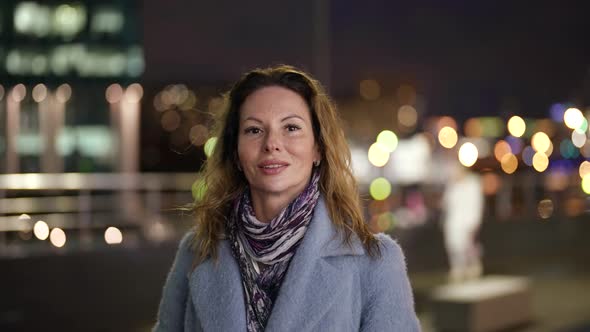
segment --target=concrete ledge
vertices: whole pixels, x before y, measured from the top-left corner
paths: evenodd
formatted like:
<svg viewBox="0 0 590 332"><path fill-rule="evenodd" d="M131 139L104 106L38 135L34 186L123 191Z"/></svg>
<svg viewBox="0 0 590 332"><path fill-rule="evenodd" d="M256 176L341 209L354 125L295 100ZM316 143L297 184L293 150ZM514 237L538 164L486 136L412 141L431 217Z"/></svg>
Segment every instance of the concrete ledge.
<svg viewBox="0 0 590 332"><path fill-rule="evenodd" d="M431 297L433 308L434 325L438 331L468 331L479 332L496 331L515 326L528 322L532 319L530 281L523 277L497 276L488 276L480 279L459 284L451 284L438 287L433 292Z"/></svg>

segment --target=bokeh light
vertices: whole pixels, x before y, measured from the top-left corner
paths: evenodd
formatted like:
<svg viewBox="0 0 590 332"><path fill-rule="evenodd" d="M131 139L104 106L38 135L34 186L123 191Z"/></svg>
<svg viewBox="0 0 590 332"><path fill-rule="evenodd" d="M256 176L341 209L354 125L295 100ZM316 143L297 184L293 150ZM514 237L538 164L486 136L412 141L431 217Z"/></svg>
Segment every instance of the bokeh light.
<svg viewBox="0 0 590 332"><path fill-rule="evenodd" d="M66 235L64 231L60 228L55 228L51 230L49 237L51 243L56 247L60 248L64 246L66 242Z"/></svg>
<svg viewBox="0 0 590 332"><path fill-rule="evenodd" d="M537 152L533 157L532 163L535 170L539 172L542 172L546 170L549 164L549 160L547 156L543 153L541 152Z"/></svg>
<svg viewBox="0 0 590 332"><path fill-rule="evenodd" d="M520 153L522 151L523 147L524 144L522 139L509 135L505 138L505 140L509 145L511 149L511 152L516 155Z"/></svg>
<svg viewBox="0 0 590 332"><path fill-rule="evenodd" d="M368 151L368 159L370 163L377 167L383 167L389 161L390 155L388 148L381 143L375 141L370 147Z"/></svg>
<svg viewBox="0 0 590 332"><path fill-rule="evenodd" d="M108 244L119 244L123 241L123 237L122 233L118 228L114 227L108 227L105 231L104 236L105 242Z"/></svg>
<svg viewBox="0 0 590 332"><path fill-rule="evenodd" d="M518 166L518 160L516 156L511 153L506 153L501 159L501 167L504 172L508 174L511 174L515 172Z"/></svg>
<svg viewBox="0 0 590 332"><path fill-rule="evenodd" d="M381 144L388 152L393 152L396 148L398 144L398 139L397 135L393 132L389 130L382 130L377 137L376 142Z"/></svg>
<svg viewBox="0 0 590 332"><path fill-rule="evenodd" d="M371 197L376 200L384 200L390 196L391 192L391 184L386 178L380 177L371 181L369 189Z"/></svg>
<svg viewBox="0 0 590 332"><path fill-rule="evenodd" d="M587 176L584 176L581 182L582 189L586 194L590 195L590 175L585 175Z"/></svg>
<svg viewBox="0 0 590 332"><path fill-rule="evenodd" d="M452 117L448 116L443 116L439 118L436 124L437 130L441 131L440 130L445 127L450 127L456 131L458 127L456 121Z"/></svg>
<svg viewBox="0 0 590 332"><path fill-rule="evenodd" d="M395 225L395 217L393 213L389 212L386 212L379 214L377 218L377 225L380 233L381 232L387 232L392 230Z"/></svg>
<svg viewBox="0 0 590 332"><path fill-rule="evenodd" d="M551 155L547 153L549 151L551 146L551 142L547 134L543 132L538 132L533 135L531 140L531 144L535 151L543 153L547 155Z"/></svg>
<svg viewBox="0 0 590 332"><path fill-rule="evenodd" d="M524 120L519 116L514 116L509 119L509 120L507 124L507 127L510 134L515 137L520 137L525 133L526 129L526 125Z"/></svg>
<svg viewBox="0 0 590 332"><path fill-rule="evenodd" d="M572 134L571 139L574 146L579 147L577 148L582 148L586 142L587 138L585 131L582 131L578 129L577 129L572 132Z"/></svg>
<svg viewBox="0 0 590 332"><path fill-rule="evenodd" d="M215 148L217 141L217 137L211 137L205 142L204 147L204 152L207 157L210 157L212 154Z"/></svg>
<svg viewBox="0 0 590 332"><path fill-rule="evenodd" d="M467 142L462 145L461 146L458 153L459 160L461 164L467 167L470 167L474 165L478 158L478 151L476 147L473 143L469 142Z"/></svg>
<svg viewBox="0 0 590 332"><path fill-rule="evenodd" d="M32 96L34 101L38 103L42 102L47 96L47 89L45 85L43 84L38 84L33 88L32 92Z"/></svg>
<svg viewBox="0 0 590 332"><path fill-rule="evenodd" d="M495 158L499 161L501 161L504 156L508 154L512 154L512 150L510 145L505 141L504 140L501 140L497 141L494 147L494 154Z"/></svg>
<svg viewBox="0 0 590 332"><path fill-rule="evenodd" d="M48 238L49 234L49 229L48 225L44 221L40 220L34 224L33 230L35 237L36 237L40 240L45 240Z"/></svg>
<svg viewBox="0 0 590 332"><path fill-rule="evenodd" d="M584 117L582 113L579 109L575 108L569 108L565 111L564 116L564 122L566 126L572 129L576 129L580 128L583 124L584 120Z"/></svg>
<svg viewBox="0 0 590 332"><path fill-rule="evenodd" d="M105 93L106 100L111 104L119 102L122 99L123 95L123 90L120 84L115 83L110 85L109 85Z"/></svg>
<svg viewBox="0 0 590 332"><path fill-rule="evenodd" d="M412 128L412 127L416 126L417 120L418 118L418 114L415 108L409 105L404 105L399 108L397 116L400 124L406 127Z"/></svg>
<svg viewBox="0 0 590 332"><path fill-rule="evenodd" d="M16 84L12 89L10 95L12 99L16 102L20 102L23 101L26 96L26 87L22 84Z"/></svg>
<svg viewBox="0 0 590 332"><path fill-rule="evenodd" d="M124 95L125 101L129 102L130 103L138 103L141 99L143 96L143 87L138 83L134 83L130 85L129 85L125 91Z"/></svg>
<svg viewBox="0 0 590 332"><path fill-rule="evenodd" d="M551 217L553 213L554 209L554 205L551 199L542 199L538 204L537 210L538 210L539 215L542 219L546 219Z"/></svg>
<svg viewBox="0 0 590 332"><path fill-rule="evenodd" d="M457 132L453 128L449 126L445 126L439 131L438 136L439 143L444 147L449 149L454 147L457 144L458 138Z"/></svg>
<svg viewBox="0 0 590 332"><path fill-rule="evenodd" d="M160 121L163 129L169 132L171 132L177 129L180 125L181 121L181 117L180 115L177 111L173 110L170 110L165 112L162 116Z"/></svg>
<svg viewBox="0 0 590 332"><path fill-rule="evenodd" d="M375 100L379 98L381 92L381 88L379 84L376 80L368 79L366 80L361 80L359 88L361 97L362 97L367 100Z"/></svg>
<svg viewBox="0 0 590 332"><path fill-rule="evenodd" d="M584 178L585 176L590 174L590 162L588 161L583 161L579 166L579 174L581 178Z"/></svg>
<svg viewBox="0 0 590 332"><path fill-rule="evenodd" d="M57 88L56 93L56 99L61 103L66 103L70 99L72 94L72 90L69 84L62 84Z"/></svg>

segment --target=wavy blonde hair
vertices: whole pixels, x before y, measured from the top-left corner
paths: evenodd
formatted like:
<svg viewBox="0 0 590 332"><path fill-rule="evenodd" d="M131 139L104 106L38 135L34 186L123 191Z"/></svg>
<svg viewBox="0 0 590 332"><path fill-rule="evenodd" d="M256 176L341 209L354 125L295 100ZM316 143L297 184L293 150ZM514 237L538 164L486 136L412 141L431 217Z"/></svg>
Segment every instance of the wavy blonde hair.
<svg viewBox="0 0 590 332"><path fill-rule="evenodd" d="M324 198L331 220L340 232L344 232L344 242L350 246L352 234L356 234L371 257L380 256L378 242L365 223L363 219L357 183L352 173L350 152L336 108L318 81L305 72L291 66L279 65L279 66L253 70L243 75L224 97L225 105L223 111L217 114L216 125L213 131L217 139L216 147L203 166L201 179L204 183L206 189L201 199L195 202L194 209L197 221L195 234L192 240L193 248L198 253L195 261L195 265L210 256L216 259L219 240L224 238L226 218L231 214L232 202L248 187L248 182L237 166L237 149L239 128L240 108L248 96L259 89L270 86L279 86L295 92L305 100L311 113L314 137L322 157L320 166L320 191Z"/></svg>

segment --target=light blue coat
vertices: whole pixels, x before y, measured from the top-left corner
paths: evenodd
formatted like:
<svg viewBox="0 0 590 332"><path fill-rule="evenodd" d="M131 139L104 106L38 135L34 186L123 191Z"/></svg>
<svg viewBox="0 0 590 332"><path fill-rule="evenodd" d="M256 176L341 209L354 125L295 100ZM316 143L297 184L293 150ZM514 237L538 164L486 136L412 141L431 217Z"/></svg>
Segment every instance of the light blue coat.
<svg viewBox="0 0 590 332"><path fill-rule="evenodd" d="M414 303L403 254L397 243L384 234L376 235L381 244L382 258L372 259L367 255L359 239L355 237L352 248L344 245L330 219L324 202L321 198L314 212L314 216L298 249L293 257L267 323L266 331L392 331L409 332L421 330L414 309ZM208 258L191 271L193 254L189 249L190 232L182 240L172 267L165 284L154 331L246 331L246 311L239 267L232 255L229 242L225 239L220 242L218 264Z"/></svg>

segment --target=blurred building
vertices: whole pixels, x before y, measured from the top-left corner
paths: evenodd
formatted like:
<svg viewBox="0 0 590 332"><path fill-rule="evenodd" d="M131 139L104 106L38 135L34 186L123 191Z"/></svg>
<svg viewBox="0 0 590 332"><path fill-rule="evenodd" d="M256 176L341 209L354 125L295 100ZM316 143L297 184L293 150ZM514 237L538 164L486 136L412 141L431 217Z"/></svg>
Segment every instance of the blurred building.
<svg viewBox="0 0 590 332"><path fill-rule="evenodd" d="M6 156L0 163L0 173L75 172L91 172L120 170L133 171L138 169L137 160L139 101L143 92L140 85L130 85L137 81L144 71L144 57L141 40L139 19L140 7L136 1L7 1L0 4L0 125L0 155ZM121 137L120 133L125 131L136 137ZM128 156L121 161L116 157L126 152Z"/></svg>

